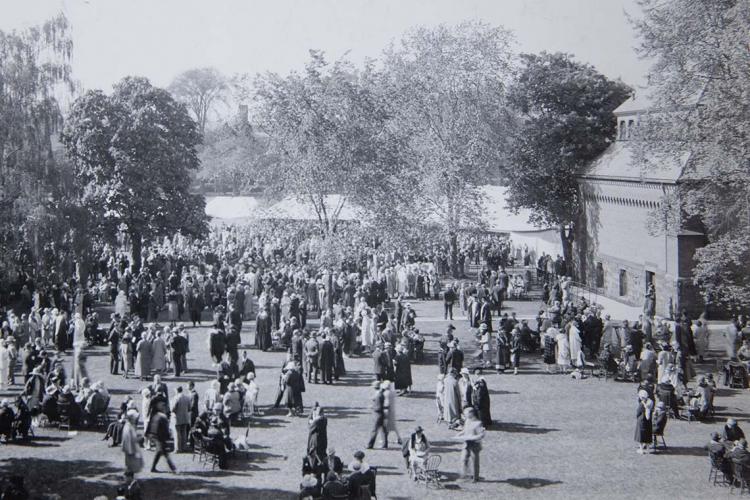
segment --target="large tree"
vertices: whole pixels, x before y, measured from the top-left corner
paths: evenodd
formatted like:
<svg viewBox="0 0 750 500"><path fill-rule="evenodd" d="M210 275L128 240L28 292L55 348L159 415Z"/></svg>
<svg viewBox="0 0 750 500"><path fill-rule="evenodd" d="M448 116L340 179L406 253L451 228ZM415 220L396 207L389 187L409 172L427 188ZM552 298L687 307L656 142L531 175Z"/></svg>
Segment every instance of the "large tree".
<svg viewBox="0 0 750 500"><path fill-rule="evenodd" d="M274 160L264 174L263 183L271 195L293 195L313 208L324 236L335 232L342 209L348 204L353 204L366 212L383 202L383 193L393 186L393 198L397 195L400 184L397 175L401 170L401 156L404 148L399 136L389 126L390 110L375 82L374 70L369 64L360 72L345 60L329 63L320 52L311 51L311 58L302 74L294 73L284 76L269 73L259 77L255 83L257 115L261 129L269 136L269 153Z"/></svg>
<svg viewBox="0 0 750 500"><path fill-rule="evenodd" d="M196 121L201 134L205 133L210 113L214 111L217 103L224 101L229 88L227 79L215 68L208 67L206 68L196 68L185 71L177 76L168 88L175 98L186 105Z"/></svg>
<svg viewBox="0 0 750 500"><path fill-rule="evenodd" d="M66 17L58 16L39 26L22 31L0 32L0 281L7 270L18 265L38 269L43 260L44 235L40 234L48 224L54 226L59 224L54 212L49 210L49 201L57 194L59 177L53 150L53 137L62 123L62 114L56 96L69 94L74 88L69 63L72 52L72 42Z"/></svg>
<svg viewBox="0 0 750 500"><path fill-rule="evenodd" d="M101 214L100 221L107 233L124 230L131 238L133 270L140 270L142 243L154 237L172 234L177 231L194 236L202 236L208 227L203 196L189 194L190 172L200 166L195 149L202 137L183 105L175 101L167 91L154 87L145 78L127 77L115 85L113 94L107 95L98 90L88 92L73 103L62 134L62 139L68 154L74 163L76 181L82 192L82 201L88 210Z"/></svg>
<svg viewBox="0 0 750 500"><path fill-rule="evenodd" d="M732 306L746 306L750 299L750 274L746 263L750 260L750 114L750 51L747 46L750 29L750 3L745 0L640 0L642 14L632 19L641 37L640 53L653 61L649 76L649 94L653 102L652 111L641 120L633 145L638 158L646 168L657 168L664 162L674 162L689 156L678 194L684 219L679 224L701 222L709 243L696 254L695 280L703 289L707 302L720 302Z"/></svg>
<svg viewBox="0 0 750 500"><path fill-rule="evenodd" d="M479 23L467 22L453 27L419 28L407 32L401 40L385 51L383 61L383 84L394 112L393 126L409 145L409 171L403 174L414 195L409 209L414 225L420 221L438 225L450 239L452 272L457 273L457 236L460 230L480 228L483 222L481 186L497 178L500 167L504 164L515 118L507 103L507 85L511 80L513 65L512 38L508 30Z"/></svg>
<svg viewBox="0 0 750 500"><path fill-rule="evenodd" d="M617 126L612 112L629 97L631 89L621 82L609 80L592 66L575 61L571 55L559 53L521 54L522 67L510 91L510 102L523 117L521 125L516 131L511 158L506 172L508 184L508 202L511 209L530 208L532 222L541 227L559 227L565 260L572 265L572 244L580 212L580 198L576 177L589 162L599 156L614 139Z"/></svg>

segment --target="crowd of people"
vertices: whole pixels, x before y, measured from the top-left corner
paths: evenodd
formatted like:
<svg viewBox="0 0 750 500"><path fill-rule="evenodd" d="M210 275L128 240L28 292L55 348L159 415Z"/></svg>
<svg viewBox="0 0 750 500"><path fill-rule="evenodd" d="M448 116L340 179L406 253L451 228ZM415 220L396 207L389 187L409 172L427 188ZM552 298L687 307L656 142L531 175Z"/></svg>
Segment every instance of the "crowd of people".
<svg viewBox="0 0 750 500"><path fill-rule="evenodd" d="M692 389L696 362L702 361L708 350L708 327L705 318L656 318L646 307L637 322L616 322L576 293L564 260L515 246L503 237L467 236L459 244L460 279L440 280L451 272L449 246L430 244L420 250L393 248L355 233L346 235L339 266L320 265L315 254L323 251L321 239L305 227L289 223L253 230L232 227L214 228L205 243L176 236L144 250L140 269L133 272L126 253L106 247L87 286L51 275L39 281L19 275L13 295L3 291L0 313L0 385L12 387L20 359L23 391L15 400L0 401L0 436L7 441L27 437L33 426L61 423L70 427L106 427L105 439L124 452L128 498L138 498L137 474L145 467L142 449L154 449L152 472L163 457L171 471L177 471L169 453L209 453L220 468L226 468L230 457L249 446L250 435L234 436L231 429L265 413L258 405L259 386L248 350L246 322L254 321L252 348L283 353L273 407L286 409L288 416L309 416L308 450L303 460L302 496L358 495L363 486L375 493L376 468L365 464L361 450L346 471L327 442L327 417L317 401L308 414L303 399L306 384L335 385L346 373L347 358L371 357L373 382L370 400L374 425L366 448L373 448L381 435L384 449L392 433L402 447L406 468L416 479L430 458L430 444L420 425L404 440L395 425L398 396L408 397L412 389L412 364L425 362L424 341L412 301L442 299L445 319L453 321L455 305L468 322L470 347L459 340L452 323L440 339L435 400L437 419L455 432L452 438L463 443L464 476L479 481L479 457L484 430L492 426L490 391L483 371L522 373L521 358L538 354L549 372L584 378L587 370L638 383L636 438L640 454L656 447L670 416L706 417L712 414L716 383L711 373L699 378ZM140 406L131 396L122 402L113 421L108 418L109 392L101 381L90 383L86 361L87 348L96 345L108 346L110 374L148 382L141 390ZM750 345L750 328L741 316L726 329L727 351L735 363L728 365L724 383L743 377L746 387ZM169 392L162 376L178 378L190 372L187 361L191 349L209 352L216 374L208 390L199 395L192 381ZM522 319L503 310L504 301L526 299L533 284L541 289L543 307L535 319ZM204 346L190 341L190 325L209 327ZM101 304L114 308L108 324L100 322ZM72 376L68 378L62 360L72 349ZM465 276L467 262L476 268L477 276ZM463 353L465 348L476 352L473 358Z"/></svg>

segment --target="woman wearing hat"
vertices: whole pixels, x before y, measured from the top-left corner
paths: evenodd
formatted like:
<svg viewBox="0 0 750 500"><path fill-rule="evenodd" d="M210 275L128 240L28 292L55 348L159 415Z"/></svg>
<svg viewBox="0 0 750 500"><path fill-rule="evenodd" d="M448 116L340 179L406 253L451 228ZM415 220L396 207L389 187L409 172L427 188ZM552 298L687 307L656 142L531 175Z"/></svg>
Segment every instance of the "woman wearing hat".
<svg viewBox="0 0 750 500"><path fill-rule="evenodd" d="M126 417L122 431L121 438L121 447L125 456L125 463L126 473L135 474L142 470L144 463L140 447L136 428L139 416L137 410L131 409L126 412Z"/></svg>
<svg viewBox="0 0 750 500"><path fill-rule="evenodd" d="M642 455L647 452L648 447L652 442L652 418L653 402L646 391L642 390L638 392L638 405L636 417L636 422L635 439L639 444L637 452Z"/></svg>

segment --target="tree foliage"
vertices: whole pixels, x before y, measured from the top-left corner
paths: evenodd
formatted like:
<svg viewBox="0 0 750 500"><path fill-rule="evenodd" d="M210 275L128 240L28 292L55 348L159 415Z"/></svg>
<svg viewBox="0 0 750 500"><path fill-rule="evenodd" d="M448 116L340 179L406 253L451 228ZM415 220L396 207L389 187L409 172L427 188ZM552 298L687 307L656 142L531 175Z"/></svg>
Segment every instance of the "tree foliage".
<svg viewBox="0 0 750 500"><path fill-rule="evenodd" d="M176 102L167 91L154 87L144 78L127 77L115 85L113 93L109 96L98 90L88 92L74 102L62 134L62 141L75 166L76 180L81 189L83 203L90 211L101 214L101 223L108 233L124 228L133 240L133 265L139 269L141 242L157 236L172 234L176 231L195 236L202 236L208 228L203 197L189 194L190 171L199 168L196 147L201 139L199 131L183 105Z"/></svg>
<svg viewBox="0 0 750 500"><path fill-rule="evenodd" d="M270 195L292 195L313 207L324 234L335 233L341 211L348 202L365 210L381 202L389 187L398 187L402 147L399 137L389 126L390 110L374 83L375 72L369 63L362 71L356 71L348 61L342 60L330 64L321 52L311 51L311 58L302 74L294 72L286 76L270 73L257 77L255 84L255 99L260 127L269 136L269 153L274 159L262 178ZM338 194L333 205L328 195Z"/></svg>
<svg viewBox="0 0 750 500"><path fill-rule="evenodd" d="M72 43L67 19L60 14L39 26L22 31L0 32L0 279L5 271L15 265L35 267L42 263L45 239L42 234L46 228L55 226L55 213L49 209L49 200L58 194L60 177L53 153L53 136L62 124L62 116L57 97L73 90L73 82L69 63L72 51Z"/></svg>
<svg viewBox="0 0 750 500"><path fill-rule="evenodd" d="M418 28L406 33L400 42L385 51L383 59L384 92L391 97L394 114L393 126L403 136L409 147L409 171L404 177L412 187L412 202L408 209L412 219L439 225L453 240L454 270L456 253L456 234L461 229L482 227L483 223L481 186L496 178L508 154L509 137L516 118L508 107L506 91L513 69L512 35L505 30L480 23L466 22L453 27Z"/></svg>
<svg viewBox="0 0 750 500"><path fill-rule="evenodd" d="M210 113L214 111L217 103L225 100L229 87L227 79L215 68L208 67L190 69L178 75L170 85L168 89L177 100L183 103L192 114L198 125L198 129L201 134L205 133Z"/></svg>
<svg viewBox="0 0 750 500"><path fill-rule="evenodd" d="M708 2L697 0L640 0L643 16L632 20L641 37L640 53L654 61L649 76L650 97L653 102L651 113L642 118L633 144L637 160L646 168L658 168L660 164L689 157L679 188L683 216L682 224L700 221L709 243L696 254L695 280L703 289L707 299L733 305L746 305L750 299L747 266L736 266L737 261L747 262L750 257L750 94L750 51L747 46L750 29L750 2L737 0L719 0Z"/></svg>
<svg viewBox="0 0 750 500"><path fill-rule="evenodd" d="M588 163L600 155L615 138L616 126L613 111L630 95L631 89L621 82L609 80L592 66L575 61L571 55L559 53L542 53L537 55L525 54L521 56L522 67L510 91L509 100L523 117L522 123L515 134L511 157L507 170L510 209L531 209L531 222L543 227L560 226L567 260L571 258L570 247L580 209L580 203L577 176Z"/></svg>

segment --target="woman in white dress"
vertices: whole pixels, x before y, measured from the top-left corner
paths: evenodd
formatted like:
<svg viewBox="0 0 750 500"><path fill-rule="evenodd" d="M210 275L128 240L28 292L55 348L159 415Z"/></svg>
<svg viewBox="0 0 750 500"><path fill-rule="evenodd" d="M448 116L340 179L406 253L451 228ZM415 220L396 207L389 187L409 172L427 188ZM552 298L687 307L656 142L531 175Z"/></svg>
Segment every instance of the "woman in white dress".
<svg viewBox="0 0 750 500"><path fill-rule="evenodd" d="M280 301L281 314L283 319L289 320L289 314L290 310L291 300L287 291L284 291L282 297Z"/></svg>
<svg viewBox="0 0 750 500"><path fill-rule="evenodd" d="M396 270L398 285L398 293L402 296L406 296L408 288L407 270L403 265L399 265Z"/></svg>
<svg viewBox="0 0 750 500"><path fill-rule="evenodd" d="M361 343L363 348L366 348L368 352L371 351L374 343L374 317L370 308L366 308L361 312L362 322L362 338Z"/></svg>
<svg viewBox="0 0 750 500"><path fill-rule="evenodd" d="M127 311L127 298L124 291L120 290L116 296L114 305L115 307L115 313L120 315L121 318L124 317Z"/></svg>
<svg viewBox="0 0 750 500"><path fill-rule="evenodd" d="M572 362L574 366L578 368L583 368L578 366L579 360L581 353L581 343L580 330L576 327L575 322L571 321L568 325L568 333L570 353L570 357Z"/></svg>
<svg viewBox="0 0 750 500"><path fill-rule="evenodd" d="M708 350L709 340L709 333L708 326L705 319L701 316L692 327L696 352L696 353L702 363L704 357Z"/></svg>
<svg viewBox="0 0 750 500"><path fill-rule="evenodd" d="M8 381L7 375L8 369L10 362L10 357L9 352L7 348L7 342L0 342L0 388L5 389Z"/></svg>
<svg viewBox="0 0 750 500"><path fill-rule="evenodd" d="M561 373L567 373L568 368L570 365L570 346L568 336L565 332L560 331L556 336L557 346L557 363L559 367Z"/></svg>
<svg viewBox="0 0 750 500"><path fill-rule="evenodd" d="M255 374L251 372L246 375L244 383L245 388L244 405L248 415L253 416L256 410L259 388L255 380Z"/></svg>

